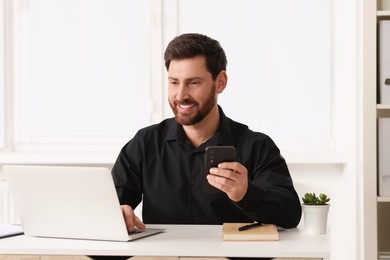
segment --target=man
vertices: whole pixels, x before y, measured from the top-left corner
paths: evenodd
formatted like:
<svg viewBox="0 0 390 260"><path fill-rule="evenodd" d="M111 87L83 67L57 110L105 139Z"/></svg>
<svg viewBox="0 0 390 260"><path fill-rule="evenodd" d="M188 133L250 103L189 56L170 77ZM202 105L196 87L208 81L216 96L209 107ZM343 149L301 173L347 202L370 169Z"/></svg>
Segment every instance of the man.
<svg viewBox="0 0 390 260"><path fill-rule="evenodd" d="M299 199L295 190L285 161L276 145L267 135L252 131L245 125L236 122L226 117L222 109L217 102L219 94L223 93L228 81L226 70L227 60L223 49L217 41L200 34L183 34L173 39L168 45L164 56L168 77L168 100L175 117L165 120L158 124L141 129L122 149L113 168L112 173L128 230L132 231L136 227L144 230L145 224L221 224L225 222L252 222L271 223L287 228L297 227L301 217L301 209ZM230 145L236 148L236 162L224 162L211 169L207 181L221 192L215 193L203 193L205 147L213 145ZM135 215L133 209L143 200L142 221Z"/></svg>

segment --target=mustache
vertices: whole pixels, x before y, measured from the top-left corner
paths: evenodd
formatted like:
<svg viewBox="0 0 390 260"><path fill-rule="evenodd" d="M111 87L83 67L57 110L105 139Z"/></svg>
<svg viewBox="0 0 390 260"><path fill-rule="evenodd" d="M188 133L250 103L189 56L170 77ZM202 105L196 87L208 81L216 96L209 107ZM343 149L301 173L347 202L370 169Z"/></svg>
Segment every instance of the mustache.
<svg viewBox="0 0 390 260"><path fill-rule="evenodd" d="M178 101L180 100L175 100L174 103L176 105L184 105L192 104L196 103L194 104L198 103L191 99L184 99L186 100Z"/></svg>

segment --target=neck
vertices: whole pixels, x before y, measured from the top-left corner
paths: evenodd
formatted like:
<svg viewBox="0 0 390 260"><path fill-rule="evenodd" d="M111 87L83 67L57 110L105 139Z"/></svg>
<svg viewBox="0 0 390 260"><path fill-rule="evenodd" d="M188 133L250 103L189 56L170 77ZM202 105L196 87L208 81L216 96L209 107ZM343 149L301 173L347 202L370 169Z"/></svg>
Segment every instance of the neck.
<svg viewBox="0 0 390 260"><path fill-rule="evenodd" d="M200 122L194 125L187 126L183 126L183 128L187 136L193 145L196 147L200 146L201 144L205 142L213 136L217 130L219 126L220 120L220 116L217 104L204 119Z"/></svg>

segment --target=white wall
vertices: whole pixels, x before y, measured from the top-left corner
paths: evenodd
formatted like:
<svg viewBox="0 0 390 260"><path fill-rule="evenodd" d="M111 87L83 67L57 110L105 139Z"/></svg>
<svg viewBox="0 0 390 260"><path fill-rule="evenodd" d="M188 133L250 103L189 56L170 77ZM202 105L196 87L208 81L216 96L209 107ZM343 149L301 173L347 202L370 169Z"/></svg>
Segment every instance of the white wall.
<svg viewBox="0 0 390 260"><path fill-rule="evenodd" d="M307 146L311 149L332 151L331 84L331 18L329 1L285 0L276 2L249 0L245 2L214 0L212 6L206 1L132 1L118 0L114 6L109 0L58 1L42 0L35 2L6 0L6 11L10 14L7 23L7 42L12 47L7 54L7 105L8 131L5 136L8 151L61 151L75 149L96 149L97 145L103 146L100 150L108 151L107 144L115 144L117 149L141 127L162 120L164 116L171 116L164 93L166 89L162 53L172 36L186 32L198 32L206 34L219 40L227 53L229 82L227 88L219 100L228 116L248 124L252 129L270 134L277 143L295 151ZM0 125L0 132L4 133L5 128Z"/></svg>
<svg viewBox="0 0 390 260"><path fill-rule="evenodd" d="M358 244L359 236L363 235L360 231L358 211L361 207L358 194L359 181L358 170L359 163L358 136L361 128L358 114L360 103L360 93L357 74L359 58L358 53L358 12L360 1L346 0L346 1L332 1L332 44L333 48L332 79L332 112L334 143L335 150L342 151L346 164L313 164L291 165L290 167L298 192L302 193L307 190L322 190L329 193L332 198L329 219L331 227L331 259L364 259L360 250L363 246Z"/></svg>

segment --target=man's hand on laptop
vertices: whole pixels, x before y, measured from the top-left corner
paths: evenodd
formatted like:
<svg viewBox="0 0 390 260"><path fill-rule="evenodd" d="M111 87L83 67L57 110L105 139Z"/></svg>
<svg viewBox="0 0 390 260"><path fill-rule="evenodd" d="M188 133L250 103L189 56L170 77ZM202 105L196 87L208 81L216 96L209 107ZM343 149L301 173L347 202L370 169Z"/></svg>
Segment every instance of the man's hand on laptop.
<svg viewBox="0 0 390 260"><path fill-rule="evenodd" d="M145 224L135 215L133 209L128 205L121 205L121 209L124 217L127 229L130 232L134 231L134 229L135 227L142 230L146 228Z"/></svg>

